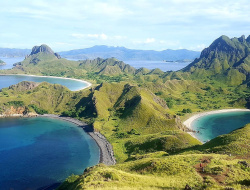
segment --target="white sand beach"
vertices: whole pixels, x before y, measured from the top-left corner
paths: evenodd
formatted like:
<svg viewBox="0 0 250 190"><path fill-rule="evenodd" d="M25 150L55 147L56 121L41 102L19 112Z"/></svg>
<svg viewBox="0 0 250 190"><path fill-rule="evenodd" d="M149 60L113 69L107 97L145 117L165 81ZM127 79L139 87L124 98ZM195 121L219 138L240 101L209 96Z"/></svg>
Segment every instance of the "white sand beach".
<svg viewBox="0 0 250 190"><path fill-rule="evenodd" d="M206 112L198 113L192 116L188 119L183 122L184 125L188 128L192 130L193 130L192 126L192 122L197 119L203 116L214 114L220 113L233 112L246 111L250 111L250 109L221 109L223 110L218 110L210 111ZM188 132L190 135L197 139L196 134L195 132Z"/></svg>
<svg viewBox="0 0 250 190"><path fill-rule="evenodd" d="M88 85L82 88L80 88L78 89L73 91L77 91L82 90L91 86L92 85L91 83L80 79L68 78L64 77L48 76L31 75L26 74L0 74L1 75L7 75L5 76L11 75L26 76L36 77L51 78L55 78L69 80L77 81Z"/></svg>

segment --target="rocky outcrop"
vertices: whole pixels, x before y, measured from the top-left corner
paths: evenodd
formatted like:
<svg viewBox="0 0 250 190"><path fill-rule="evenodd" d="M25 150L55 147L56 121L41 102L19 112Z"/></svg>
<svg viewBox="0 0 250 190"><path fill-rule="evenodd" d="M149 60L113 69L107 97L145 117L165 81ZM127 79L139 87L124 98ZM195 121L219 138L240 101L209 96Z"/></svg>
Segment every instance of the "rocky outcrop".
<svg viewBox="0 0 250 190"><path fill-rule="evenodd" d="M18 107L10 106L9 108L5 108L0 115L0 117L29 117L36 116L39 115L33 112L29 112L28 108L26 107Z"/></svg>
<svg viewBox="0 0 250 190"><path fill-rule="evenodd" d="M16 91L22 91L31 90L38 86L40 83L25 81L23 81L15 85L12 85L8 88Z"/></svg>
<svg viewBox="0 0 250 190"><path fill-rule="evenodd" d="M54 52L50 47L45 44L40 45L42 46L34 46L32 49L30 56L37 54L42 53L49 55L53 55L57 57L59 60L61 57L58 53L54 53Z"/></svg>

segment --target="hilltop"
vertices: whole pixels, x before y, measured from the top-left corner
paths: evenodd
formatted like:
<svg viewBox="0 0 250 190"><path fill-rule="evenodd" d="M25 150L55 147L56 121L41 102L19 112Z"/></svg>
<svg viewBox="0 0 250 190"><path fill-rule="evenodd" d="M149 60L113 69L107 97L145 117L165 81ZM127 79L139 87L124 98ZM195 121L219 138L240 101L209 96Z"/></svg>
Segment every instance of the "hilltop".
<svg viewBox="0 0 250 190"><path fill-rule="evenodd" d="M59 52L64 58L79 59L95 59L99 57L104 59L113 57L120 60L124 61L131 60L146 60L161 61L166 60L170 61L185 60L193 60L199 56L200 52L196 51L186 50L187 49L173 50L169 49L161 51L147 50L138 50L130 49L123 47L117 47L101 45L102 46L94 46L89 48L83 49L71 50L69 51Z"/></svg>
<svg viewBox="0 0 250 190"><path fill-rule="evenodd" d="M25 82L3 89L0 93L1 101L0 106L1 114L11 110L40 113L53 113L77 118L84 121L93 126L95 130L103 134L113 146L114 152L118 165L108 167L101 164L85 170L84 174L80 176L71 175L59 189L183 189L187 184L194 189L244 189L249 187L249 145L249 124L243 128L226 135L218 137L203 145L187 133L188 129L180 122L192 112L224 108L249 107L250 90L245 83L233 84L227 83L226 73L230 71L236 83L238 74L229 70L236 70L241 71L234 62L241 59L246 65L248 54L248 38L237 38L232 39L222 36L203 51L201 57L179 72L164 72L159 69L148 70L144 68L136 69L114 58L79 61L71 61L57 57L50 48L34 48L33 53L11 70L1 72L10 73L19 73L73 77L90 80L94 85L90 88L75 93L60 85L52 85L48 83L34 84ZM229 68L223 67L218 71L213 61L220 65L227 61ZM203 173L200 163L205 167ZM221 55L217 57L212 55Z"/></svg>
<svg viewBox="0 0 250 190"><path fill-rule="evenodd" d="M244 35L239 38L233 38L231 39L226 36L221 36L212 43L209 47L204 49L201 53L200 58L197 59L181 71L185 72L189 72L192 76L192 78L198 77L205 78L211 78L219 81L224 82L230 85L239 85L245 83L249 83L250 65L250 35L246 39Z"/></svg>

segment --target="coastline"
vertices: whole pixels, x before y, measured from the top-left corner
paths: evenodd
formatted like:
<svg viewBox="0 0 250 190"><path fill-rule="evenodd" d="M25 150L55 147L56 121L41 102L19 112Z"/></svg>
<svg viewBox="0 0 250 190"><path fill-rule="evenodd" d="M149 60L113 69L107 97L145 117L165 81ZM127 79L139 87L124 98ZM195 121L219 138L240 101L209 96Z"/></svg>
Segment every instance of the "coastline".
<svg viewBox="0 0 250 190"><path fill-rule="evenodd" d="M192 123L193 121L203 116L214 114L220 113L235 112L246 111L250 111L250 109L224 109L220 110L208 111L206 112L198 113L192 116L183 122L183 126L184 125L193 132L186 132L189 134L193 137L200 141L201 142L196 136L196 132L193 130Z"/></svg>
<svg viewBox="0 0 250 190"><path fill-rule="evenodd" d="M93 85L90 83L90 82L79 79L71 78L62 77L50 76L42 76L36 75L20 74L0 74L1 75L6 76L11 75L26 76L37 77L52 78L62 79L69 80L77 81L82 83L87 84L87 86L82 88L80 88L76 90L73 91L79 91L89 87Z"/></svg>
<svg viewBox="0 0 250 190"><path fill-rule="evenodd" d="M50 114L45 114L43 115L38 115L38 117L48 117L54 119L58 119L70 122L82 128L86 133L92 137L97 144L100 150L100 154L99 163L103 163L107 165L115 165L116 163L112 146L103 135L98 132L95 132L92 127L81 121L74 118L66 117L62 117L58 115Z"/></svg>

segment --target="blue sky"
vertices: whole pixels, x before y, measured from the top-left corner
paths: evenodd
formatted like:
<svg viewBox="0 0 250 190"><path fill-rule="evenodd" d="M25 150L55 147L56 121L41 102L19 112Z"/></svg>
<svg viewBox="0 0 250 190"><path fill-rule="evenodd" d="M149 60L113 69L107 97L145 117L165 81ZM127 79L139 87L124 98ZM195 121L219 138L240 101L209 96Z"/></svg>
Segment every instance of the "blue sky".
<svg viewBox="0 0 250 190"><path fill-rule="evenodd" d="M1 26L0 35L0 47L15 48L31 48L35 45L46 44L56 51L60 51L85 48L97 45L121 46L133 49L161 50L168 49L182 49L201 50L205 47L209 46L215 39L222 35L226 35L230 37L239 37L243 34L247 36L250 34L250 5L248 0L209 0L205 1L199 0L95 0L11 0L11 1L0 1L0 22Z"/></svg>

